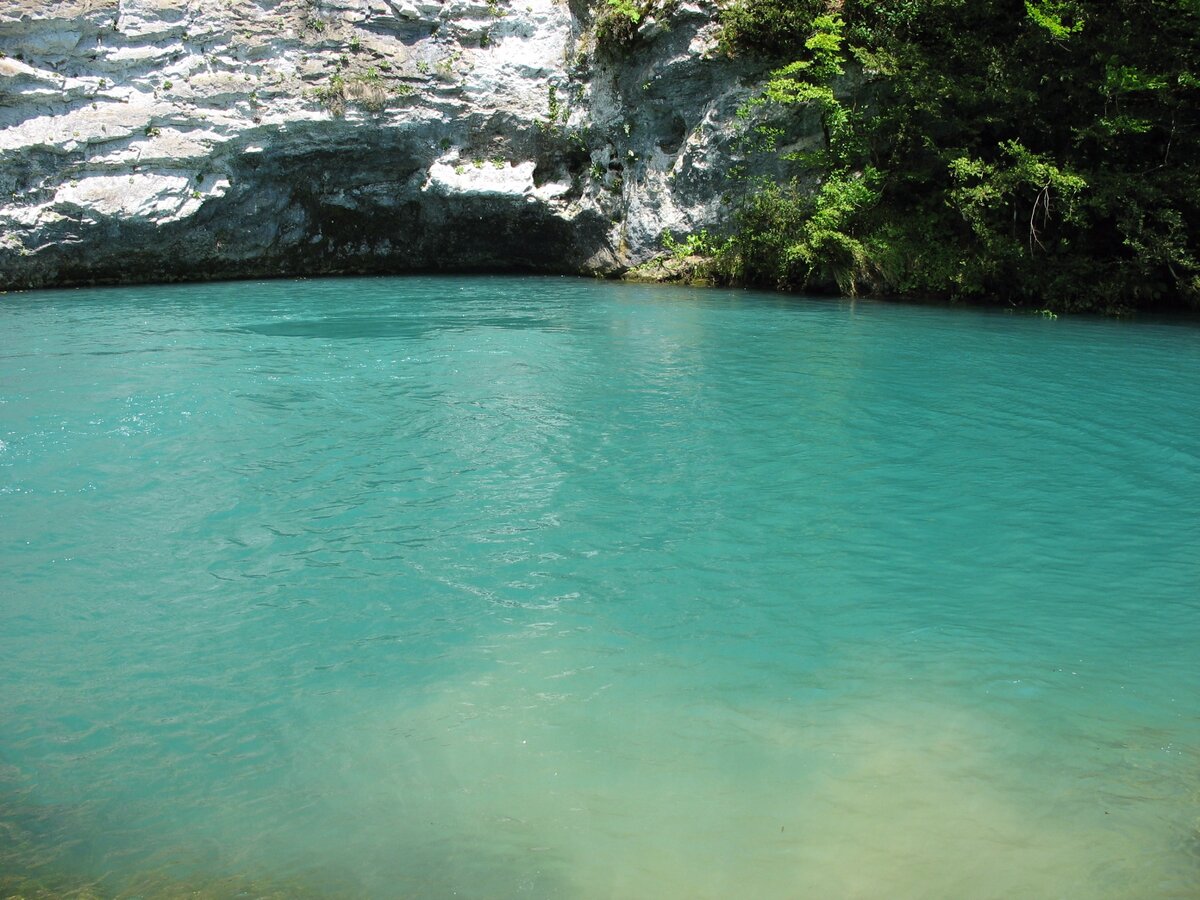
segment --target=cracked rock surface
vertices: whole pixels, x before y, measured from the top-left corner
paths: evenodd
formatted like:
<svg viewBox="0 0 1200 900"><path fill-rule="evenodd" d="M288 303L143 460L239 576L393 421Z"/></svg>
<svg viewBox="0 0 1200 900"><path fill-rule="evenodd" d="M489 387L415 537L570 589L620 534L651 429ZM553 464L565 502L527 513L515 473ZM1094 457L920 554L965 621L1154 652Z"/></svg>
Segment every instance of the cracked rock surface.
<svg viewBox="0 0 1200 900"><path fill-rule="evenodd" d="M617 273L657 255L663 230L681 234L717 225L728 215L728 170L736 155L735 110L749 95L747 71L715 53L715 8L706 2L679 5L665 24L647 20L635 44L619 53L596 51L588 10L547 0L0 0L0 289L92 283L352 272L507 270Z"/></svg>

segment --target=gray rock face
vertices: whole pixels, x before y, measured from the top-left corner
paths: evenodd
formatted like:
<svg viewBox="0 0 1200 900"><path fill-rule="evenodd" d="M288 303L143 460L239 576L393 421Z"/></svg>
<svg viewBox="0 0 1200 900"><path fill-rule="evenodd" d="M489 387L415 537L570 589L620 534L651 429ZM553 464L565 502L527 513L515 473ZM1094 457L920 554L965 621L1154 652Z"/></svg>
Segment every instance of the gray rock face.
<svg viewBox="0 0 1200 900"><path fill-rule="evenodd" d="M86 283L323 273L478 269L616 273L656 255L664 229L680 234L719 224L728 213L727 172L737 153L733 112L749 93L739 66L715 53L715 6L683 3L665 24L647 20L634 46L617 54L597 53L586 16L552 0L0 0L0 289Z"/></svg>

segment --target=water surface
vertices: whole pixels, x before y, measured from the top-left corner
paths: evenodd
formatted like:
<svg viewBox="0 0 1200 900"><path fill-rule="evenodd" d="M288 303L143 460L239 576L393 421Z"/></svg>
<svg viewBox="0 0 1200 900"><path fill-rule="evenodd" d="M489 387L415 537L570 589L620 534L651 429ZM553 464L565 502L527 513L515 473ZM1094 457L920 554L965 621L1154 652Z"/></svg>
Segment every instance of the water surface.
<svg viewBox="0 0 1200 900"><path fill-rule="evenodd" d="M411 278L229 284L38 293L0 297L0 876L149 897L195 890L363 897L1193 897L1200 891L1200 329L1188 324L1060 319L551 279Z"/></svg>

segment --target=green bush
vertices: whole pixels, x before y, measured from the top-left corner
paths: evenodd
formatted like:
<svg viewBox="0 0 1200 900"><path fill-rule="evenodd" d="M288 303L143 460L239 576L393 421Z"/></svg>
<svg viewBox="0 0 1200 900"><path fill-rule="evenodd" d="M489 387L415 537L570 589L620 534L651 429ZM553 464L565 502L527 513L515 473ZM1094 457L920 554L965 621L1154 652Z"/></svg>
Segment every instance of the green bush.
<svg viewBox="0 0 1200 900"><path fill-rule="evenodd" d="M606 0L595 20L595 33L598 47L614 50L627 46L635 39L638 27L649 11L649 5L643 7L629 0Z"/></svg>
<svg viewBox="0 0 1200 900"><path fill-rule="evenodd" d="M757 100L742 110L755 152L773 154L817 115L823 132L820 147L780 160L792 173L779 184L747 192L725 269L729 276L773 285L992 300L1041 308L1120 310L1143 306L1200 305L1200 127L1200 5L1193 0L1117 0L1097 5L1068 0L847 0L838 4L779 0L737 0L722 16L726 49L784 62L762 83Z"/></svg>
<svg viewBox="0 0 1200 900"><path fill-rule="evenodd" d="M721 43L726 52L748 51L772 57L785 57L795 52L810 34L813 20L825 10L825 0L738 0L721 11L722 38Z"/></svg>

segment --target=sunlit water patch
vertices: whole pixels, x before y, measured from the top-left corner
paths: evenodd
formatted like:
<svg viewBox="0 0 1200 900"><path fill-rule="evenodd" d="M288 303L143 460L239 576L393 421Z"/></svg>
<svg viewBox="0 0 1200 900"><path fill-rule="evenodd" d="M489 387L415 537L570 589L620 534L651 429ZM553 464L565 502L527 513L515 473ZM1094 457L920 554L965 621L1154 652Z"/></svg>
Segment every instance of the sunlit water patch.
<svg viewBox="0 0 1200 900"><path fill-rule="evenodd" d="M1193 324L1064 320L550 279L439 279L285 282L43 293L3 297L0 325L0 884L130 895L421 897L1195 897L1200 890L1200 331Z"/></svg>

